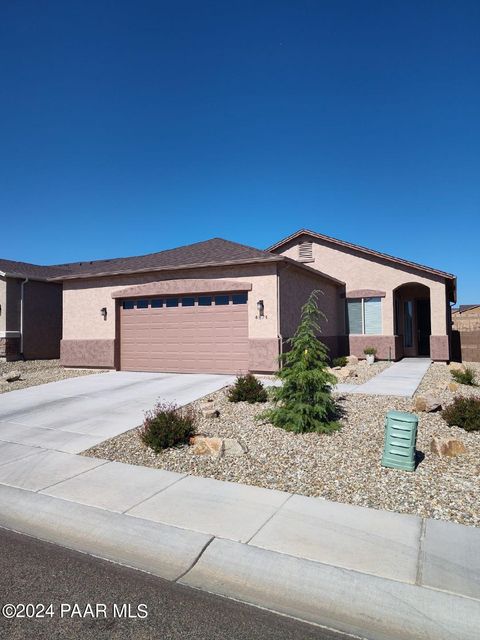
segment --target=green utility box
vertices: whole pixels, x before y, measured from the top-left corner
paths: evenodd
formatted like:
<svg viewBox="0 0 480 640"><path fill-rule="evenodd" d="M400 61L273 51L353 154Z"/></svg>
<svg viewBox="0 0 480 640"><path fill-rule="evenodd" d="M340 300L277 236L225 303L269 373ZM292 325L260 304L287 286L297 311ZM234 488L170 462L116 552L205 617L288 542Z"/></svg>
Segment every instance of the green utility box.
<svg viewBox="0 0 480 640"><path fill-rule="evenodd" d="M407 412L395 411L389 411L386 416L385 431L385 439L384 450L382 458L382 466L409 471L414 471L415 467L415 458L418 418L416 415Z"/></svg>

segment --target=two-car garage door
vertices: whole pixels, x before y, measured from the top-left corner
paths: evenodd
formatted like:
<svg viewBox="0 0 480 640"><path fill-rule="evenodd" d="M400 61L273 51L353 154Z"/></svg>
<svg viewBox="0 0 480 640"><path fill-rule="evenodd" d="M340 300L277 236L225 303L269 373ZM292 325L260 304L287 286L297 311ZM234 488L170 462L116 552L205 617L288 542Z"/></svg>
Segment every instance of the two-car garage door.
<svg viewBox="0 0 480 640"><path fill-rule="evenodd" d="M231 293L156 297L140 299L124 299L120 306L120 365L122 370L140 371L239 373L248 371L248 328L247 293Z"/></svg>

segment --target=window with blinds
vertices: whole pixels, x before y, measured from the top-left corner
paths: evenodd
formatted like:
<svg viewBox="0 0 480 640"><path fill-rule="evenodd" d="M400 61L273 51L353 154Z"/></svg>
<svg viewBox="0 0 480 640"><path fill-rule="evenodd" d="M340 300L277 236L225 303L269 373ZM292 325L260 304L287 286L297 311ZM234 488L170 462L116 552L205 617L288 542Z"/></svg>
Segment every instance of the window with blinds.
<svg viewBox="0 0 480 640"><path fill-rule="evenodd" d="M351 299L347 300L346 316L347 322L346 330L348 334L355 334L378 335L382 335L381 300L380 296L379 297L365 298Z"/></svg>
<svg viewBox="0 0 480 640"><path fill-rule="evenodd" d="M298 245L298 257L299 261L306 261L313 260L313 247L312 242L303 242Z"/></svg>

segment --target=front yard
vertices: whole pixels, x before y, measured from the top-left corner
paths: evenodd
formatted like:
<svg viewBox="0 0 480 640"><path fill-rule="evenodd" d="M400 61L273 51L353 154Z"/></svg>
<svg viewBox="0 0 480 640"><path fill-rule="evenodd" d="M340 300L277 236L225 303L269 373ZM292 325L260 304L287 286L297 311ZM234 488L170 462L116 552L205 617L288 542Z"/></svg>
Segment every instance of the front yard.
<svg viewBox="0 0 480 640"><path fill-rule="evenodd" d="M205 455L195 455L191 446L186 445L166 450L157 455L145 446L140 439L138 429L132 430L90 449L84 454L113 460L254 485L364 506L448 520L480 527L480 433L447 426L440 413L420 413L417 448L424 456L414 473L382 468L380 462L383 447L385 414L392 409L412 412L414 400L382 396L350 395L336 395L344 413L342 429L329 435L313 433L300 435L290 433L254 419L269 405L228 402L225 389L208 396L221 414L218 418L198 418L197 431L207 436L237 439L244 447L247 453L238 456L213 458ZM456 394L480 396L480 388L461 386L455 393L447 389L452 377L445 364L433 363L429 369L416 395L431 391L444 403L449 404ZM467 453L454 458L441 458L430 452L430 442L434 436L458 438L466 445ZM479 363L471 365L480 380L480 367ZM191 404L198 410L204 400Z"/></svg>

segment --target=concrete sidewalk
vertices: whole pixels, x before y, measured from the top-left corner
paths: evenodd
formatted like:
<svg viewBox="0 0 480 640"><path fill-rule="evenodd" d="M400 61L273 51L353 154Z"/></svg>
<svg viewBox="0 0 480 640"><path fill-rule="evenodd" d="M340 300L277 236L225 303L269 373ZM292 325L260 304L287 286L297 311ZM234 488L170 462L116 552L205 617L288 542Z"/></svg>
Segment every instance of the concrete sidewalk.
<svg viewBox="0 0 480 640"><path fill-rule="evenodd" d="M361 385L347 384L349 383L339 384L334 388L337 392L372 395L384 395L406 397L412 397L420 384L432 361L427 358L406 358L402 360L394 363L388 368Z"/></svg>
<svg viewBox="0 0 480 640"><path fill-rule="evenodd" d="M181 583L374 640L405 640L410 639L477 640L480 623L480 529L337 503L254 487L151 469L4 442L0 447L0 526L141 569Z"/></svg>

